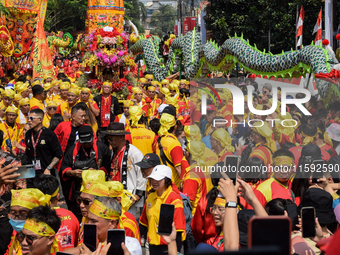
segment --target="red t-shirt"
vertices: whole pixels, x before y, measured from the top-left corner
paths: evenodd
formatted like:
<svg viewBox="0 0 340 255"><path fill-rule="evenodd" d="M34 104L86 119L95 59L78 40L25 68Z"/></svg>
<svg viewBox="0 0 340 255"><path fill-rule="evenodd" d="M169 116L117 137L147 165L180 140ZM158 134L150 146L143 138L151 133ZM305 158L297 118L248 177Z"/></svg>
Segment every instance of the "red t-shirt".
<svg viewBox="0 0 340 255"><path fill-rule="evenodd" d="M58 232L57 233L57 237L63 250L70 248L77 247L79 230L79 222L76 216L70 211L66 209L57 207L58 208L53 208L56 210L57 214L61 220L61 225Z"/></svg>

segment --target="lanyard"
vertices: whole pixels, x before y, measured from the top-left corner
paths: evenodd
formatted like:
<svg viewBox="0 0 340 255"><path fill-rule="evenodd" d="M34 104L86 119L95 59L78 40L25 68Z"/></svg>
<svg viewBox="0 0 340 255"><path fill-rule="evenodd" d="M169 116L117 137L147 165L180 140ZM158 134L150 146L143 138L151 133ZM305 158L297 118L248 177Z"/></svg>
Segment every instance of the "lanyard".
<svg viewBox="0 0 340 255"><path fill-rule="evenodd" d="M36 141L34 141L33 132L31 134L32 144L34 151L34 158L36 158L36 147L39 141L40 136L42 132L42 129L40 129L38 136Z"/></svg>
<svg viewBox="0 0 340 255"><path fill-rule="evenodd" d="M86 158L90 158L91 156L92 150L93 152L93 148L91 148L91 150L89 154L87 154L87 152L85 150L83 146L82 147L83 151L86 157Z"/></svg>
<svg viewBox="0 0 340 255"><path fill-rule="evenodd" d="M112 178L117 175L120 169L119 163L119 159L122 153L125 151L126 145L115 155L115 156L112 163L111 167L113 170L111 178Z"/></svg>
<svg viewBox="0 0 340 255"><path fill-rule="evenodd" d="M12 136L10 135L7 125L6 121L4 124L5 124L6 131L9 139L12 140L13 135L14 137L15 132L14 127L15 129L15 125L14 123Z"/></svg>

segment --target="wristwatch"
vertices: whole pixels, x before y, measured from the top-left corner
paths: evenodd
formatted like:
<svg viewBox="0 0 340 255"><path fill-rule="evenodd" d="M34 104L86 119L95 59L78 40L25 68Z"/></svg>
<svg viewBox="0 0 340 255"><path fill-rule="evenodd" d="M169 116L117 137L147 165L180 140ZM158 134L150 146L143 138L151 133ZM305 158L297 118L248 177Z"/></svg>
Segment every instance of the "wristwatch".
<svg viewBox="0 0 340 255"><path fill-rule="evenodd" d="M48 166L45 168L51 171L53 168L49 166Z"/></svg>
<svg viewBox="0 0 340 255"><path fill-rule="evenodd" d="M228 208L226 207L233 208L237 208L237 203L238 202L230 201L226 203L225 207Z"/></svg>

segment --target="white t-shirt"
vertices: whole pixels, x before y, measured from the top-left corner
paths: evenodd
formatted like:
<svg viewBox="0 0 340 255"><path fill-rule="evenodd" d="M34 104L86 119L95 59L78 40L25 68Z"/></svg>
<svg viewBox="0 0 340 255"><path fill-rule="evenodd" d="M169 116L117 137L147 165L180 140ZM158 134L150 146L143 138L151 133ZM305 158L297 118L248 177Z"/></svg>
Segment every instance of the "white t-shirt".
<svg viewBox="0 0 340 255"><path fill-rule="evenodd" d="M130 253L132 254L130 255L142 255L142 249L140 244L138 240L137 239L132 237L126 236L125 239L125 245Z"/></svg>

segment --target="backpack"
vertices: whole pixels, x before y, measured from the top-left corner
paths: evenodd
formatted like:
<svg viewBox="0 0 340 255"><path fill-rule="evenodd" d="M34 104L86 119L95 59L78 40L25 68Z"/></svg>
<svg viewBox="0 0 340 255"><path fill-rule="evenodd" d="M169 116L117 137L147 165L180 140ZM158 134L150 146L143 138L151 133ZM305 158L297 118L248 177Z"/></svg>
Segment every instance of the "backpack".
<svg viewBox="0 0 340 255"><path fill-rule="evenodd" d="M186 224L186 233L188 234L192 232L191 227L191 222L193 218L192 213L192 208L190 203L190 199L184 194L180 192L180 195L182 199L183 203L183 207L185 216Z"/></svg>

